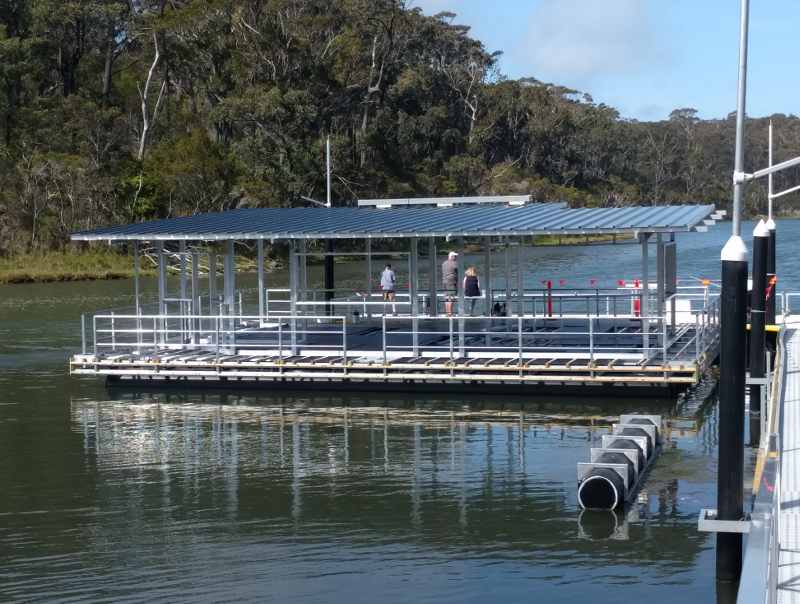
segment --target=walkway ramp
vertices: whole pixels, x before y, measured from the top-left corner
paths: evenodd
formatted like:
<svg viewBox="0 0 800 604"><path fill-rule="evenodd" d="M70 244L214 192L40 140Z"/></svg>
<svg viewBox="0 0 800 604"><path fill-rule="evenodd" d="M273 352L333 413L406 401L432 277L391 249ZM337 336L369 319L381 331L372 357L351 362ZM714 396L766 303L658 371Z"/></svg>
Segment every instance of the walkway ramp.
<svg viewBox="0 0 800 604"><path fill-rule="evenodd" d="M780 546L778 588L778 602L788 604L800 603L800 320L795 320L790 323L786 336L786 371L783 410L783 419L781 453L781 475Z"/></svg>

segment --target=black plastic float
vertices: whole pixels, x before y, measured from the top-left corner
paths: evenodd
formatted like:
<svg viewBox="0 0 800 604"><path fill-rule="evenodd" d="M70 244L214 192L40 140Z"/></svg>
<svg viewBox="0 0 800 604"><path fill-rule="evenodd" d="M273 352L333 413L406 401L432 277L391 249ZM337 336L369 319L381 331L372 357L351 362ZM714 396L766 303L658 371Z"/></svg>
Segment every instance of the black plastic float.
<svg viewBox="0 0 800 604"><path fill-rule="evenodd" d="M622 415L618 424L613 424L611 436L602 436L602 448L592 448L590 463L578 463L578 497L581 508L611 510L631 500L641 481L660 450L662 422L660 415Z"/></svg>

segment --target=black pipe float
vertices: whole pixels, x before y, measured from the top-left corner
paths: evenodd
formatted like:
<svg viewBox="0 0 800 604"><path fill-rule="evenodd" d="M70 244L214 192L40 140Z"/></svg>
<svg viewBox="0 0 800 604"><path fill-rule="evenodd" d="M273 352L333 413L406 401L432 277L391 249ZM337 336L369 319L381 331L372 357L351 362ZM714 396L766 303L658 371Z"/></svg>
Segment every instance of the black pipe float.
<svg viewBox="0 0 800 604"><path fill-rule="evenodd" d="M602 448L591 450L591 462L578 464L579 487L578 492L579 504L585 509L595 509L612 510L630 500L646 470L652 462L661 443L661 418L657 416L640 416L629 415L620 417L620 423L612 425L612 435L602 437Z"/></svg>

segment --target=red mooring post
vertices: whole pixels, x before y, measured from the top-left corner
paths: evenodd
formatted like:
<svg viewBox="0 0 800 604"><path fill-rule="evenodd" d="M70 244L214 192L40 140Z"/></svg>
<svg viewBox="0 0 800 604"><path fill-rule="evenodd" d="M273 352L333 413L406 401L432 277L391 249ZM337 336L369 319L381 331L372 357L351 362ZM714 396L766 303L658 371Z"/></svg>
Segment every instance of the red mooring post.
<svg viewBox="0 0 800 604"><path fill-rule="evenodd" d="M552 284L550 279L547 280L548 298L548 316L552 318L552 301L551 292Z"/></svg>
<svg viewBox="0 0 800 604"><path fill-rule="evenodd" d="M635 315L636 317L640 316L640 302L639 297L635 297ZM639 283L639 279L637 278L636 277L634 285L635 289L635 292L638 293Z"/></svg>

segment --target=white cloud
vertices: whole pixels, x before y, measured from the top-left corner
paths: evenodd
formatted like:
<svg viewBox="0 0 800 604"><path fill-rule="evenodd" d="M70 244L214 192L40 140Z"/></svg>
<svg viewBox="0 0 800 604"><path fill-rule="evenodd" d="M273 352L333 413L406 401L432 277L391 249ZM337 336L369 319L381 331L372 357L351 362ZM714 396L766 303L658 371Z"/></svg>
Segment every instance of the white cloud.
<svg viewBox="0 0 800 604"><path fill-rule="evenodd" d="M587 80L599 75L630 73L664 61L666 54L652 16L653 0L542 0L531 18L521 50L523 54L541 74L534 77L560 80L567 79Z"/></svg>

